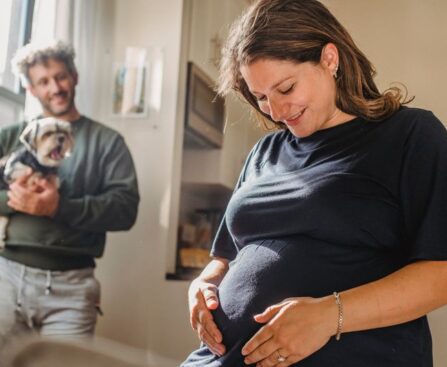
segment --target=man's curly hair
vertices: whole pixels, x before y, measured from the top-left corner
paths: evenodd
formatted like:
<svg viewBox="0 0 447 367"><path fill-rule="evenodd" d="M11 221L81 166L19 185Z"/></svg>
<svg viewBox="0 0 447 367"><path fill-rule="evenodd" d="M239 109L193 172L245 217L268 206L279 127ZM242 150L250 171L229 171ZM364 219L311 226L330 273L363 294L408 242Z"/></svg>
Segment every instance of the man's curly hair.
<svg viewBox="0 0 447 367"><path fill-rule="evenodd" d="M20 78L23 86L25 87L31 84L31 81L29 77L29 69L37 64L41 64L45 65L50 58L64 63L71 74L76 75L77 73L76 67L74 63L75 52L73 47L71 44L61 41L53 41L50 43L44 44L30 43L18 49L11 61L13 73Z"/></svg>

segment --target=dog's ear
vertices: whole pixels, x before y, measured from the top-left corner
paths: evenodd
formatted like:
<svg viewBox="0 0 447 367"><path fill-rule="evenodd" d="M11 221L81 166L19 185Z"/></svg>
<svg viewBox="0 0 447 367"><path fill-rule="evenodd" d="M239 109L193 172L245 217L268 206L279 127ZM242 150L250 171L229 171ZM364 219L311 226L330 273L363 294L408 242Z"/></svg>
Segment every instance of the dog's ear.
<svg viewBox="0 0 447 367"><path fill-rule="evenodd" d="M34 152L37 150L36 141L39 125L37 122L39 120L31 120L25 128L21 134L19 140L23 143L27 150Z"/></svg>

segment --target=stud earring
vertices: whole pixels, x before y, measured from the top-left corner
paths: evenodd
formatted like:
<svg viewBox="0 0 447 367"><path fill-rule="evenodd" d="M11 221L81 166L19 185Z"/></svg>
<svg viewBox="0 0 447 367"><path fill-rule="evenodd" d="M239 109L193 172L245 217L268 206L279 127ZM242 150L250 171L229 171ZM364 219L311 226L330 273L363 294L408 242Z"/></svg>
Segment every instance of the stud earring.
<svg viewBox="0 0 447 367"><path fill-rule="evenodd" d="M333 71L333 76L336 80L338 76L338 74L337 74L339 66L337 65L335 68L334 73Z"/></svg>

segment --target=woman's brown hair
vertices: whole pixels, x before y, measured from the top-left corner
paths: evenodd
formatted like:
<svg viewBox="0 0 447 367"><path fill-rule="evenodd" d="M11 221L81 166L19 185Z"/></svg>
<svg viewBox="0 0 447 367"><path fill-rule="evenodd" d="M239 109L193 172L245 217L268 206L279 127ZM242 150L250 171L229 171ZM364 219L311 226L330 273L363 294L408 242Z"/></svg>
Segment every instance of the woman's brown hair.
<svg viewBox="0 0 447 367"><path fill-rule="evenodd" d="M361 117L367 120L381 120L391 115L399 109L401 105L410 102L398 87L389 88L384 93L380 93L373 79L376 73L372 64L356 45L347 31L323 4L315 0L257 0L232 26L222 56L218 92L223 96L234 90L239 93L262 115L279 127L286 127L283 123L274 121L260 110L256 99L250 92L240 72L240 67L259 59L266 58L292 61L300 63L305 62L319 63L324 45L332 43L337 47L339 55L339 67L336 82L337 89L336 102L337 107L344 112Z"/></svg>

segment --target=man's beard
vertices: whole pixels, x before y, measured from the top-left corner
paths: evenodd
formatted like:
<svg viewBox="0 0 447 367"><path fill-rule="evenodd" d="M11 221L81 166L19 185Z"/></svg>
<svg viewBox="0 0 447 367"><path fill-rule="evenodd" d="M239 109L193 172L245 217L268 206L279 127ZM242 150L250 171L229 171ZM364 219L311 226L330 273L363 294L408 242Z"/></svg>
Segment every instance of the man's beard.
<svg viewBox="0 0 447 367"><path fill-rule="evenodd" d="M52 107L50 102L48 103L45 102L41 100L38 101L41 103L43 110L48 112L51 116L58 117L64 115L69 112L73 108L74 104L74 100L75 96L74 93L72 94L67 96L67 100L68 102L65 108L64 108L60 110L56 110Z"/></svg>

